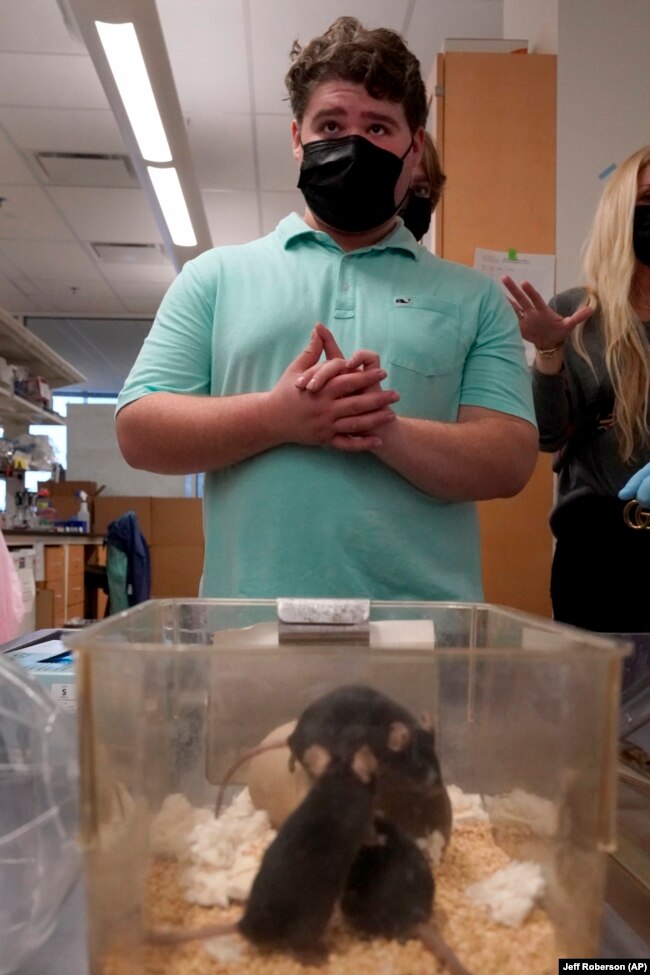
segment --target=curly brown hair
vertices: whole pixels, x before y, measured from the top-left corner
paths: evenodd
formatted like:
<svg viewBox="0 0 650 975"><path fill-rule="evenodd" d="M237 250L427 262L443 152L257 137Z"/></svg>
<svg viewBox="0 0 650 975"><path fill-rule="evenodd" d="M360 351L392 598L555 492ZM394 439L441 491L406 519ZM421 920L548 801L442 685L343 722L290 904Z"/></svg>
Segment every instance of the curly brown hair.
<svg viewBox="0 0 650 975"><path fill-rule="evenodd" d="M304 47L295 40L291 52L292 65L287 73L285 81L295 119L300 126L314 88L322 82L337 79L362 85L371 97L401 103L411 132L425 125L428 110L425 86L421 74L419 61L408 49L401 35L387 28L366 30L355 17L343 16L333 22L324 34L313 39Z"/></svg>

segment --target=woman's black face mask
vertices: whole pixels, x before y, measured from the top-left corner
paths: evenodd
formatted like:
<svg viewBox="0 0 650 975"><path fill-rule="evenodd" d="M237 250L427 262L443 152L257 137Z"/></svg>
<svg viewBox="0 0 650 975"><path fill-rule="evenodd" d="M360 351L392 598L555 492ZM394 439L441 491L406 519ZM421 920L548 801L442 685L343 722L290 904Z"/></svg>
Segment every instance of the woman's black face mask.
<svg viewBox="0 0 650 975"><path fill-rule="evenodd" d="M338 139L313 141L303 145L303 157L298 184L312 213L326 225L342 232L359 233L377 228L393 217L404 201L395 201L395 188L403 167L403 161L411 147L412 141L403 156L399 157L359 135L350 135Z"/></svg>
<svg viewBox="0 0 650 975"><path fill-rule="evenodd" d="M635 254L637 259L646 266L650 266L650 204L644 204L635 206L633 229L633 245Z"/></svg>
<svg viewBox="0 0 650 975"><path fill-rule="evenodd" d="M431 200L430 197L417 195L415 191L410 189L406 204L400 212L400 214L406 227L413 235L417 241L421 240L427 232L430 226L432 214Z"/></svg>

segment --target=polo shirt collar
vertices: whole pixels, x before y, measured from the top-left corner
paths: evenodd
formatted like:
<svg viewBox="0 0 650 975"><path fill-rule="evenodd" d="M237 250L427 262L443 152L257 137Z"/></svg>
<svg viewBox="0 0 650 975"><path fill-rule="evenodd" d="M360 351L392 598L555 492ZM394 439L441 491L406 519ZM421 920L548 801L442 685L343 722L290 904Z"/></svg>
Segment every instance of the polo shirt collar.
<svg viewBox="0 0 650 975"><path fill-rule="evenodd" d="M310 238L328 247L341 250L338 244L324 231L316 230L307 225L303 218L293 211L277 225L276 232L285 250L300 239ZM398 216L395 228L384 238L372 245L363 248L359 248L359 252L390 249L406 252L416 260L420 259L422 247L414 240L412 235L405 227L402 219Z"/></svg>

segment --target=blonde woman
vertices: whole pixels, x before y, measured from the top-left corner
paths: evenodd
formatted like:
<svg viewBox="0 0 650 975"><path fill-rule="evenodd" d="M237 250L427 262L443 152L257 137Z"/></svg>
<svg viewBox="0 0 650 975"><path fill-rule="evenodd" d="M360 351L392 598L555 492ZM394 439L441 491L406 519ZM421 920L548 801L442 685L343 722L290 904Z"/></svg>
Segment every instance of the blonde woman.
<svg viewBox="0 0 650 975"><path fill-rule="evenodd" d="M528 282L519 286L510 278L503 279L524 338L536 345L533 386L541 450L556 453L557 499L549 521L557 541L550 583L555 619L603 632L650 632L650 511L646 514L640 504L650 499L647 489L650 466L650 146L643 147L617 167L605 187L584 252L585 286L561 292L548 305Z"/></svg>

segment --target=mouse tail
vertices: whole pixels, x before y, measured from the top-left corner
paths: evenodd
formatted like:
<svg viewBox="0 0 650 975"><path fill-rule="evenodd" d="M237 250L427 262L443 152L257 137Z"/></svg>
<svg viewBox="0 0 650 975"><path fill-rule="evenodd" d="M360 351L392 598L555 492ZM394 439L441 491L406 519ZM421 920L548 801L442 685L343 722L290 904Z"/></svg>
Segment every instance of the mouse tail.
<svg viewBox="0 0 650 975"><path fill-rule="evenodd" d="M265 745L261 745L249 750L239 757L227 770L218 791L215 806L215 817L219 817L223 804L225 791L231 780L235 772L244 764L258 755L277 748L286 747L286 741L270 742Z"/></svg>
<svg viewBox="0 0 650 975"><path fill-rule="evenodd" d="M147 943L161 945L174 945L196 940L206 940L213 937L218 937L240 932L238 922L208 925L192 930L187 931L177 928L153 928L148 931L146 937Z"/></svg>
<svg viewBox="0 0 650 975"><path fill-rule="evenodd" d="M431 923L421 923L416 926L414 933L451 975L472 975L449 946L435 929Z"/></svg>

